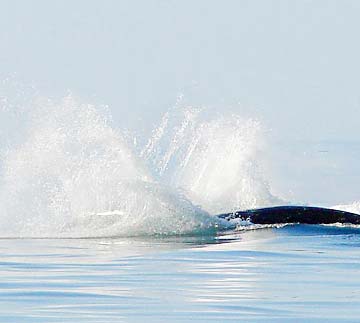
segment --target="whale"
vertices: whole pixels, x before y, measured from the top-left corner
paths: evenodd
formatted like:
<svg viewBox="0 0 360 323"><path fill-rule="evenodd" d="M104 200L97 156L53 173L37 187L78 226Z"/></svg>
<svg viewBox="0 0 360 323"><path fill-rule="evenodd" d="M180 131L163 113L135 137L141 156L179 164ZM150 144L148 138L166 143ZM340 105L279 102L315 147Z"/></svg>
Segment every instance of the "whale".
<svg viewBox="0 0 360 323"><path fill-rule="evenodd" d="M254 224L296 224L294 223L303 224L332 224L336 223L351 224L360 224L360 215L353 213L335 209L312 206L298 206L286 205L284 206L276 206L261 208L251 209L229 213L219 214L217 217L228 221L237 220L250 222Z"/></svg>

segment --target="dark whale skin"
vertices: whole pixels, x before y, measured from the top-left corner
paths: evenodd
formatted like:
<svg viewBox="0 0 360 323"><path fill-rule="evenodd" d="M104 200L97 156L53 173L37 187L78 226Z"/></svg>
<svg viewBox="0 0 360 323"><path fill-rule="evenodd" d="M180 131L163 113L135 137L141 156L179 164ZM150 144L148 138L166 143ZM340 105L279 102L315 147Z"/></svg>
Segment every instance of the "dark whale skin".
<svg viewBox="0 0 360 323"><path fill-rule="evenodd" d="M247 220L255 224L277 224L290 223L313 224L326 224L339 223L360 224L360 215L344 211L326 208L310 206L277 206L273 207L270 207L246 210L244 211L238 211L231 213L217 215L218 217L229 221L234 219Z"/></svg>

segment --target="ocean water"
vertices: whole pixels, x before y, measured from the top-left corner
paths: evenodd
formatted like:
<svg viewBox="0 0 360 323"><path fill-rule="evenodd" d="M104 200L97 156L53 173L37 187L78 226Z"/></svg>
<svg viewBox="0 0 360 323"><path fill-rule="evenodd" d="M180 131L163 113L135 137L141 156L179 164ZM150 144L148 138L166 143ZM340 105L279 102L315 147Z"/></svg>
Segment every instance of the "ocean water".
<svg viewBox="0 0 360 323"><path fill-rule="evenodd" d="M5 322L179 322L292 322L296 321L327 322L357 322L360 316L360 265L359 261L360 229L317 226L294 225L281 228L264 229L213 237L134 238L68 239L13 239L1 241L0 321Z"/></svg>
<svg viewBox="0 0 360 323"><path fill-rule="evenodd" d="M0 171L0 322L121 322L256 321L340 321L357 322L360 316L360 295L359 226L327 226L291 225L270 227L232 224L217 218L216 214L249 208L298 203L334 207L360 213L359 195L357 189L360 151L358 142L292 142L269 140L260 121L233 114L215 113L203 108L183 106L180 101L166 113L150 133L145 134L137 129L119 129L112 121L108 108L84 103L70 96L58 101L43 98L20 103L11 97L0 97L1 128Z"/></svg>

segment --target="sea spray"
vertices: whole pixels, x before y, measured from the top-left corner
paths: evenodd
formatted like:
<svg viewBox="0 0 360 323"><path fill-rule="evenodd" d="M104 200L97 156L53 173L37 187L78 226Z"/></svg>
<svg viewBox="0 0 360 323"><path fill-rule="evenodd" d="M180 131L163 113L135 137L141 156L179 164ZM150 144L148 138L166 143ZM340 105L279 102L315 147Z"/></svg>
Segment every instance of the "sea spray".
<svg viewBox="0 0 360 323"><path fill-rule="evenodd" d="M271 204L274 200L261 169L258 151L261 134L260 124L254 120L243 119L236 115L224 116L205 115L204 109L190 107L171 109L166 113L148 141L140 150L133 145L119 129L114 128L107 108L81 103L70 95L59 101L40 99L21 107L21 113L4 108L0 112L14 120L18 126L2 134L1 142L8 143L1 153L0 204L2 212L0 222L0 235L11 237L79 237L213 233L232 225L208 214ZM16 141L12 139L9 131L15 129Z"/></svg>
<svg viewBox="0 0 360 323"><path fill-rule="evenodd" d="M1 236L99 236L149 234L183 234L198 230L204 230L217 226L217 221L174 190L154 181L144 165L135 155L127 145L120 132L111 127L111 122L107 114L94 106L80 103L69 96L57 104L48 100L40 102L30 111L28 127L24 142L9 149L3 159L0 198L2 212L1 229ZM107 216L100 215L107 211Z"/></svg>
<svg viewBox="0 0 360 323"><path fill-rule="evenodd" d="M190 107L181 108L177 106L166 113L158 126L154 129L153 134L141 154L160 179L171 186L181 189L192 201L213 214L273 204L278 201L272 194L261 166L261 157L262 129L260 123L256 120L242 118L236 114L224 115L208 115L205 109Z"/></svg>

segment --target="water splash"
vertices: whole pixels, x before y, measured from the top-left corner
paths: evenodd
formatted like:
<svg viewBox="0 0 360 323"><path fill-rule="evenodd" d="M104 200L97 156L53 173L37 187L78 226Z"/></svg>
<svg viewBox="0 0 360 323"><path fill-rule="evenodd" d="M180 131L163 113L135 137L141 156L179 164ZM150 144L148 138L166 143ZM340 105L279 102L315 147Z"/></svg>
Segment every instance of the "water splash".
<svg viewBox="0 0 360 323"><path fill-rule="evenodd" d="M183 107L179 105L166 113L146 144L139 153L123 132L114 128L107 108L81 103L70 95L58 102L47 99L38 100L18 110L9 105L0 112L16 121L16 125L8 128L16 133L16 140L8 140L9 132L0 134L2 142L9 141L1 153L0 202L2 213L0 220L0 236L25 237L76 237L150 235L213 233L218 230L235 226L208 214L252 207L270 205L274 200L260 166L261 128L259 122L234 115L222 116L208 114L204 108ZM2 99L2 105L8 105L7 100Z"/></svg>
<svg viewBox="0 0 360 323"><path fill-rule="evenodd" d="M144 165L129 148L120 132L111 127L111 120L104 110L91 105L81 104L71 97L67 97L58 105L48 100L38 102L29 114L29 127L26 133L26 140L8 151L3 158L0 197L2 212L0 232L2 236L87 236L153 234L182 234L216 227L219 222L195 206L175 190L160 184L153 179Z"/></svg>
<svg viewBox="0 0 360 323"><path fill-rule="evenodd" d="M259 122L251 119L245 119L233 114L226 116L207 116L205 109L190 107L180 109L176 107L165 114L158 127L154 129L153 134L141 154L160 179L173 187L181 188L192 201L211 213L219 213L273 204L278 200L272 195L261 168L261 136L262 130Z"/></svg>

